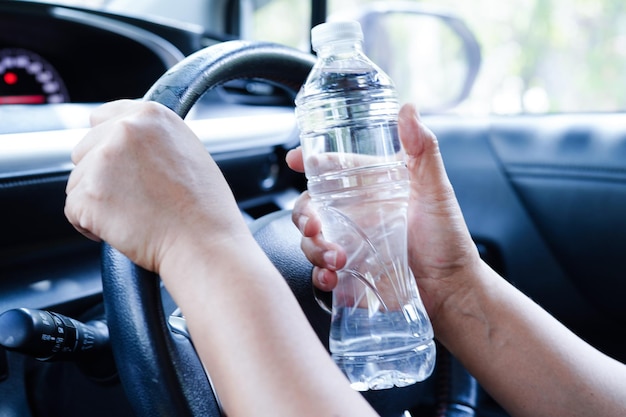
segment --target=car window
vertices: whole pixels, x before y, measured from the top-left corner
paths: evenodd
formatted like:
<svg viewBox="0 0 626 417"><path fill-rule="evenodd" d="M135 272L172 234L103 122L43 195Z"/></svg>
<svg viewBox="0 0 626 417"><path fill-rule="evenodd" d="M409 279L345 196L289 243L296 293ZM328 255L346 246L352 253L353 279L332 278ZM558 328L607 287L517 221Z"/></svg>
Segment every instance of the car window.
<svg viewBox="0 0 626 417"><path fill-rule="evenodd" d="M362 19L364 11L383 5L419 6L423 14L459 16L476 38L480 49L481 65L469 93L459 104L453 99L463 87L464 79L468 71L463 46L449 27L432 17L412 18L403 23L397 18L366 35L368 41L378 43L379 52L373 52L372 58L391 75L398 87L402 101L414 102L432 112L451 112L465 114L500 114L598 112L625 111L626 105L626 4L620 0L513 0L505 2L497 0L418 0L399 2L373 0L328 0L329 19L344 17ZM305 50L309 50L309 29L311 18L311 2L298 0L250 0L240 2L242 21L239 37L277 42ZM202 13L213 0L186 0L184 7L156 0L58 0L53 2L119 10L128 9L136 13L148 12L197 24L209 24L213 21Z"/></svg>
<svg viewBox="0 0 626 417"><path fill-rule="evenodd" d="M625 110L626 105L626 80L623 76L626 64L626 3L620 0L516 0L503 2L498 0L426 0L419 3L445 8L463 18L478 40L482 54L482 65L470 97L462 106L465 111L502 114ZM331 0L329 10L331 14L347 8L358 10L368 0Z"/></svg>
<svg viewBox="0 0 626 417"><path fill-rule="evenodd" d="M469 97L451 111L472 114L500 114L623 111L626 107L626 18L626 3L620 0L514 0L505 2L498 0L425 0L410 2L460 16L478 39L482 58L480 70ZM283 18L296 8L302 14L305 1L273 0L257 11L256 36L297 46L308 45L308 36L297 29L303 20ZM428 80L429 85L436 83L445 86L456 81L448 65L441 67L424 64L410 73L389 71L401 90L405 77ZM358 16L357 12L377 2L370 0L329 0L328 11L330 15ZM406 55L437 54L425 37L418 52L414 47L404 46ZM431 99L414 94L403 99L419 102ZM387 70L393 63L377 62ZM425 63L433 62L433 57L422 57ZM424 94L443 94L436 91ZM289 28L290 21L297 27Z"/></svg>
<svg viewBox="0 0 626 417"><path fill-rule="evenodd" d="M262 4L254 12L252 31L250 35L254 39L281 43L290 46L306 51L310 49L309 33L310 29L311 11L311 4L309 1L289 0L270 0L268 1L261 1ZM289 15L289 19L284 18Z"/></svg>

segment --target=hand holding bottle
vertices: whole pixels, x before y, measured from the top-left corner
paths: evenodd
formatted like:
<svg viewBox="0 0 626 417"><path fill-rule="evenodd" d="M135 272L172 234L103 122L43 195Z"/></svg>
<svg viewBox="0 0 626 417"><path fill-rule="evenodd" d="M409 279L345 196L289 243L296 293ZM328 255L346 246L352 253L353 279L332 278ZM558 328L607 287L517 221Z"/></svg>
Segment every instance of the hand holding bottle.
<svg viewBox="0 0 626 417"><path fill-rule="evenodd" d="M437 313L441 311L441 304L463 285L462 278L454 279L480 260L466 226L446 173L435 136L421 121L414 106L404 104L399 113L398 123L400 139L406 152L411 186L409 205L408 239L409 263L418 284L422 299L435 328L437 323ZM346 255L344 248L326 240L321 232L321 223L319 217L310 203L308 192L304 192L295 205L293 212L293 221L303 235L301 246L308 259L314 264L313 283L319 290L330 291L337 285L337 270L345 267ZM290 168L298 172L303 172L302 152L300 147L287 154L287 162Z"/></svg>
<svg viewBox="0 0 626 417"><path fill-rule="evenodd" d="M391 79L364 54L362 47L363 34L358 22L334 22L319 25L312 29L312 44L319 58L296 97L296 113L302 148L302 161L310 197L322 224L325 238L343 248L346 258L344 267L336 272L338 279L333 294L329 347L334 360L356 390L382 389L406 386L428 378L434 368L435 352L432 328L407 261L407 210L409 194L409 176L405 161L405 155L398 137L398 102L395 87Z"/></svg>

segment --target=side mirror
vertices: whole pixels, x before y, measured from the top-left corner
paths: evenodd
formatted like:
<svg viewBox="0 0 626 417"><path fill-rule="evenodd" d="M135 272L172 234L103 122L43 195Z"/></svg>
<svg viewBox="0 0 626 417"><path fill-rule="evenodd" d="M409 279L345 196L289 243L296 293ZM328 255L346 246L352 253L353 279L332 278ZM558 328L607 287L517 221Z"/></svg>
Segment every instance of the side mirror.
<svg viewBox="0 0 626 417"><path fill-rule="evenodd" d="M474 35L463 21L452 13L430 7L417 3L380 1L362 8L359 15L349 17L360 21L365 35L364 47L366 54L384 70L394 81L398 90L400 102L413 102L418 105L421 113L430 113L441 112L454 108L468 97L478 74L481 61L480 47ZM336 17L331 15L330 21Z"/></svg>

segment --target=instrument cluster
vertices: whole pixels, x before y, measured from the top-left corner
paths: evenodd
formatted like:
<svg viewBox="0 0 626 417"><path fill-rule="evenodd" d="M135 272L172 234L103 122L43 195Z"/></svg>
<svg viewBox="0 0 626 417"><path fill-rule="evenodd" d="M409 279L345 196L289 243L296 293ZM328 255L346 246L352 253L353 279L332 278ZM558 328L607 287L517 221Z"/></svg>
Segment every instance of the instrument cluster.
<svg viewBox="0 0 626 417"><path fill-rule="evenodd" d="M0 2L0 105L15 104L25 105L67 103L97 103L123 98L140 98L165 71L189 53L189 48L184 52L165 35L184 40L182 44L190 43L197 34L148 22L142 27L139 22L93 11L40 3L18 2Z"/></svg>

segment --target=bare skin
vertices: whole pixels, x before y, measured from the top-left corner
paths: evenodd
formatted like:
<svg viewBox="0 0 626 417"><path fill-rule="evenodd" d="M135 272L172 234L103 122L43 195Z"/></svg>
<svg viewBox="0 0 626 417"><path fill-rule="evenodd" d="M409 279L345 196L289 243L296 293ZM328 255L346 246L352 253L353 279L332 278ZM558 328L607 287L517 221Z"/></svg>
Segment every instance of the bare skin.
<svg viewBox="0 0 626 417"><path fill-rule="evenodd" d="M119 101L100 106L92 115L92 129L73 151L72 158L76 165L67 184L66 216L77 229L92 239L106 241L141 266L158 273L186 317L190 332L202 360L211 375L223 407L229 416L376 416L367 402L353 390L332 361L310 326L287 285L252 237L227 184L216 165L197 138L179 117L164 107L154 103Z"/></svg>
<svg viewBox="0 0 626 417"><path fill-rule="evenodd" d="M409 233L408 240L410 263L426 308L433 323L436 337L455 355L502 406L513 416L613 416L626 414L626 366L601 353L580 339L532 301L505 281L480 259L466 226L452 188L448 180L435 136L420 121L416 111L412 106L403 106L399 119L400 135L408 155L408 167L411 173L411 200L409 208ZM309 203L309 197L305 192L296 204L293 213L293 220L303 234L302 249L315 266L313 278L316 287L330 291L337 283L336 270L344 266L346 257L342 249L325 241L321 232L321 225ZM297 148L288 154L287 161L292 169L303 172L301 151Z"/></svg>
<svg viewBox="0 0 626 417"><path fill-rule="evenodd" d="M217 166L190 130L174 113L155 103L120 101L101 106L92 116L92 129L71 155L76 166L67 184L66 216L76 228L92 239L107 241L139 265L158 273L185 315L199 354L212 376L228 416L268 415L279 416L371 416L376 415L362 397L351 389L318 340L286 284L253 239ZM409 246L411 266L439 340L464 363L486 389L514 416L622 416L626 408L626 367L590 347L480 261L448 180L434 135L421 124L413 107L404 106L399 117L400 134L407 152L412 185ZM335 270L346 260L341 248L325 243L305 193L294 211L294 221L304 234L303 249L316 265L315 283L328 290L336 284ZM296 150L288 155L289 164L297 170L302 168L301 156Z"/></svg>

